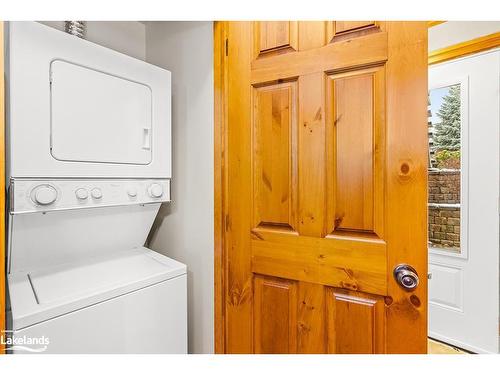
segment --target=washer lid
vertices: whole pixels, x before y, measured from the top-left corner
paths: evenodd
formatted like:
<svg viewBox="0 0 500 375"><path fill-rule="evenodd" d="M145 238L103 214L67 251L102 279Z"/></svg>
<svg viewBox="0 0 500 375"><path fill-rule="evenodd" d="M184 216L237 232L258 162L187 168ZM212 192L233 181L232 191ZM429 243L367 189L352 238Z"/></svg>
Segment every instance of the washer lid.
<svg viewBox="0 0 500 375"><path fill-rule="evenodd" d="M162 255L145 248L126 250L102 257L88 259L84 262L71 263L24 273L9 274L9 287L12 309L13 328L18 329L110 299L178 276L186 273L186 266Z"/></svg>

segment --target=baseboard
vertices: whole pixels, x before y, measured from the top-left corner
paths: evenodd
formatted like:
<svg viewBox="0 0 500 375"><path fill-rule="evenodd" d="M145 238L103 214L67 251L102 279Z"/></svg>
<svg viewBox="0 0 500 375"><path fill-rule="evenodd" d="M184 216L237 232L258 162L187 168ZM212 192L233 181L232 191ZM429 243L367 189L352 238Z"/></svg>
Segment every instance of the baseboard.
<svg viewBox="0 0 500 375"><path fill-rule="evenodd" d="M461 341L449 338L431 331L429 331L429 337L445 343L448 343L458 348L461 348L465 350L469 351L473 353L484 354L497 354L499 353L487 350L486 350L482 348L467 344Z"/></svg>

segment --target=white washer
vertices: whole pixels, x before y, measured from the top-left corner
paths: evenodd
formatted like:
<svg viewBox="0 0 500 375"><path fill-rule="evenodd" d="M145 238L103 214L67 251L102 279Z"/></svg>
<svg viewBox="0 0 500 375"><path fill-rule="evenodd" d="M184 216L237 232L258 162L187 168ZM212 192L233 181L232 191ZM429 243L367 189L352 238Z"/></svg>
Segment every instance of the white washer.
<svg viewBox="0 0 500 375"><path fill-rule="evenodd" d="M161 203L170 201L171 162L170 157L170 72L34 22L10 22L7 35L8 121L7 125L9 203L7 275L12 342L8 349L15 353L37 352L60 353L187 353L187 321L186 266L143 247Z"/></svg>
<svg viewBox="0 0 500 375"><path fill-rule="evenodd" d="M54 353L187 353L186 328L186 266L145 248L137 248L97 257L91 257L86 260L11 274L9 280L13 320L12 325L14 339L25 337L33 339L47 338L47 342L38 342L29 346L30 350ZM26 353L26 345L12 347L14 353Z"/></svg>

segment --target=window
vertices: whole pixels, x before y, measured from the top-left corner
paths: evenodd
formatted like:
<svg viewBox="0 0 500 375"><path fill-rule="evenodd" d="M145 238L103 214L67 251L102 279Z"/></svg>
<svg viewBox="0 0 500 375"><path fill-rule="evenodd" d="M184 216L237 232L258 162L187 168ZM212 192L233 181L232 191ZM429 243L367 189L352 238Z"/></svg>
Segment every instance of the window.
<svg viewBox="0 0 500 375"><path fill-rule="evenodd" d="M429 174L428 178L429 188L428 204L429 208L429 226L428 231L429 247L436 249L457 253L461 252L461 170L462 134L461 124L462 110L461 83L430 89L429 94L428 125L429 153Z"/></svg>

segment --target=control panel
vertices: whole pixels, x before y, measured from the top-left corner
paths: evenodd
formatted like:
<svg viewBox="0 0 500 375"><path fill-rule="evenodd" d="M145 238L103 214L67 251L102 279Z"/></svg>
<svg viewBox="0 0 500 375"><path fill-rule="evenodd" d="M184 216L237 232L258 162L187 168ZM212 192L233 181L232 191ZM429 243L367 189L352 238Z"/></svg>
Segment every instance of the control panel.
<svg viewBox="0 0 500 375"><path fill-rule="evenodd" d="M127 180L123 179L109 180L76 180L71 179L51 180L17 179L12 179L10 183L10 213L12 214L85 208L166 202L170 201L170 179L141 179Z"/></svg>

